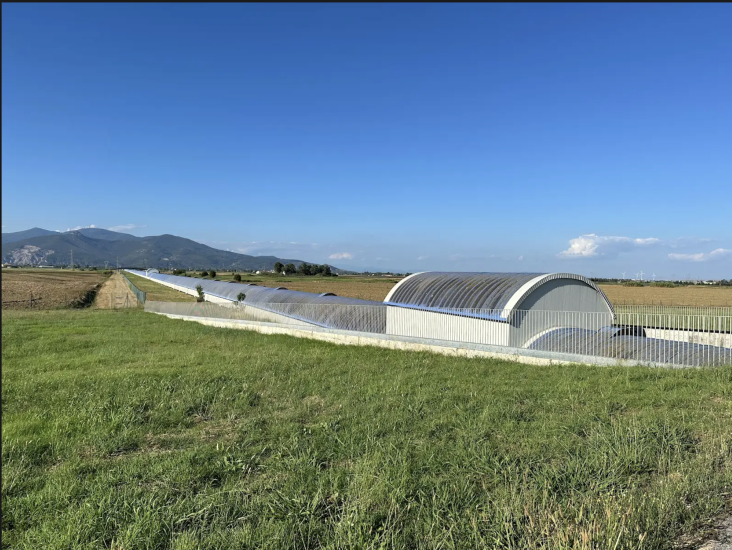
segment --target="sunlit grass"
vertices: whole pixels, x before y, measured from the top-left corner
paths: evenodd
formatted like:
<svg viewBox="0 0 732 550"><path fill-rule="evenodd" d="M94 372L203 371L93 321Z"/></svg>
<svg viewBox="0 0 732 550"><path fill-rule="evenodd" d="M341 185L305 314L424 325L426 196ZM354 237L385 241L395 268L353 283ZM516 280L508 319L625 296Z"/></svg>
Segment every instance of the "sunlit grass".
<svg viewBox="0 0 732 550"><path fill-rule="evenodd" d="M503 548L665 548L681 534L693 532L721 513L732 486L732 368L680 370L572 366L534 367L483 359L465 359L376 348L337 346L321 342L208 327L133 310L3 313L2 426L2 548Z"/></svg>

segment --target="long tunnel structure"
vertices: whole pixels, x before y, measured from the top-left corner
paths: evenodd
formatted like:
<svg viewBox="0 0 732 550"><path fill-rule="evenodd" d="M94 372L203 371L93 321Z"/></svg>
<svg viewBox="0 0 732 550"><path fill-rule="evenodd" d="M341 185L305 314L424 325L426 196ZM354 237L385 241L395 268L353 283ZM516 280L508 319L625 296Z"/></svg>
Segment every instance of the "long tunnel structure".
<svg viewBox="0 0 732 550"><path fill-rule="evenodd" d="M426 272L413 274L398 282L382 302L340 297L330 293L318 294L244 283L228 282L162 274L154 270L129 272L196 296L196 286L201 285L207 301L233 308L250 320L302 325L424 339L490 345L663 363L678 362L685 364L717 364L732 363L732 347L699 344L670 339L649 338L643 328L618 326L612 305L601 289L584 276L568 273L480 273Z"/></svg>

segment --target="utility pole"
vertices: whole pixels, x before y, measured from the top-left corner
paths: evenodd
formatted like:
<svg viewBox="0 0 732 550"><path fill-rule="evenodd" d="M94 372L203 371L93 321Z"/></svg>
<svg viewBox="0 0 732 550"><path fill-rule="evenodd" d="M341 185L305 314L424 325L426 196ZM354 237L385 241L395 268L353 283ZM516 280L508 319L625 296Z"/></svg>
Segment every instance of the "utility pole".
<svg viewBox="0 0 732 550"><path fill-rule="evenodd" d="M71 257L71 269L73 272L74 268L73 255L73 250L70 251Z"/></svg>
<svg viewBox="0 0 732 550"><path fill-rule="evenodd" d="M105 270L107 270L108 269L108 265L109 261L105 261L104 264L105 262Z"/></svg>

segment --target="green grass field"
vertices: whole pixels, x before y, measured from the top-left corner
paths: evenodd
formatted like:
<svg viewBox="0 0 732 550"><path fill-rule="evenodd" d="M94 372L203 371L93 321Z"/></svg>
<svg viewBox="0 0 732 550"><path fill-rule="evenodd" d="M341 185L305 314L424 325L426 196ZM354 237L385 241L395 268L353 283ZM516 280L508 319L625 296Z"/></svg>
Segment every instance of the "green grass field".
<svg viewBox="0 0 732 550"><path fill-rule="evenodd" d="M321 342L208 327L132 310L4 312L2 322L2 547L18 549L371 548L664 549L684 535L698 533L726 511L732 491L732 368L687 370L572 366L534 367L483 359L463 359L374 348L338 346Z"/></svg>
<svg viewBox="0 0 732 550"><path fill-rule="evenodd" d="M195 297L173 289L146 278L138 276L128 272L124 272L124 275L140 290L146 293L146 299L153 301L182 302L196 302Z"/></svg>

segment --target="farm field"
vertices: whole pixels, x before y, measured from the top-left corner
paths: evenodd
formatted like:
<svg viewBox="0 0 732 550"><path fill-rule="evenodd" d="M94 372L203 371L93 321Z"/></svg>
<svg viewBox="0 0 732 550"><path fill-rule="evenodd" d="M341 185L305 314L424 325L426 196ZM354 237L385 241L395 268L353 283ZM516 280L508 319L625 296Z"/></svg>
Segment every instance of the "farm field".
<svg viewBox="0 0 732 550"><path fill-rule="evenodd" d="M262 276L242 274L242 282L254 283L262 286L273 287L283 286L290 290L318 293L331 292L341 296L367 300L382 301L394 285L401 279L399 278L373 277L343 276L336 277L302 276ZM233 273L217 273L216 280L226 281L233 280Z"/></svg>
<svg viewBox="0 0 732 550"><path fill-rule="evenodd" d="M620 285L600 285L599 286L614 305L653 305L676 306L732 306L732 287L694 285L674 288L654 287L649 286L643 287L627 287Z"/></svg>
<svg viewBox="0 0 732 550"><path fill-rule="evenodd" d="M196 302L196 297L178 291L149 279L126 272L123 274L140 290L146 293L146 299L153 301L184 302Z"/></svg>
<svg viewBox="0 0 732 550"><path fill-rule="evenodd" d="M2 269L2 309L31 309L31 294L34 300L32 305L34 309L49 309L69 307L79 307L90 304L95 294L107 277L100 271L73 271L54 269Z"/></svg>
<svg viewBox="0 0 732 550"><path fill-rule="evenodd" d="M104 548L510 548L661 549L698 534L729 509L732 488L732 368L680 370L570 366L536 367L485 359L465 359L377 348L355 347L204 326L148 314L138 310L4 311L2 322L2 547L19 549Z"/></svg>

